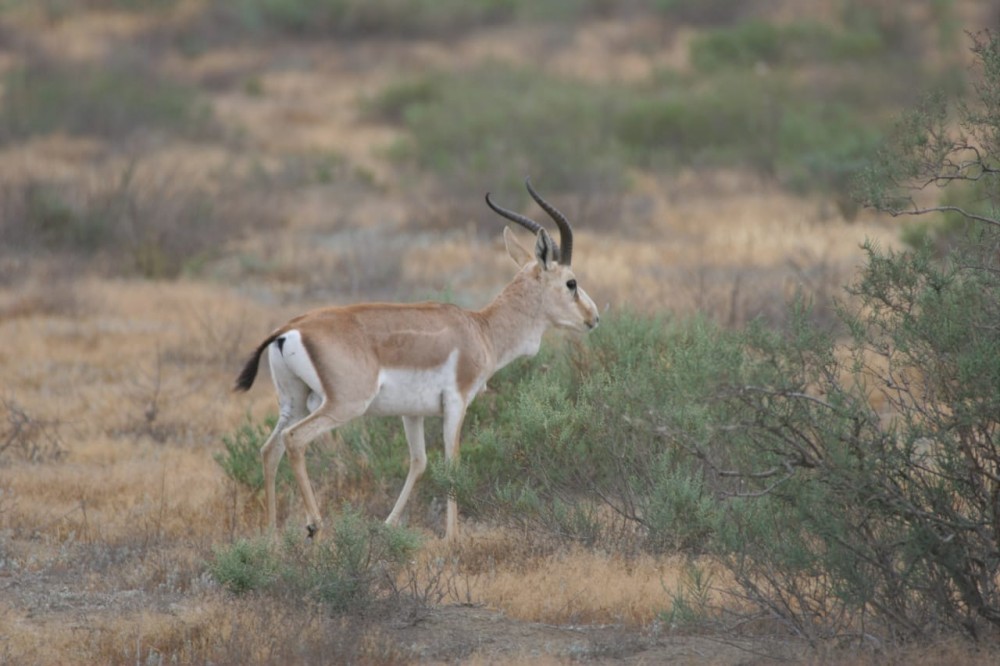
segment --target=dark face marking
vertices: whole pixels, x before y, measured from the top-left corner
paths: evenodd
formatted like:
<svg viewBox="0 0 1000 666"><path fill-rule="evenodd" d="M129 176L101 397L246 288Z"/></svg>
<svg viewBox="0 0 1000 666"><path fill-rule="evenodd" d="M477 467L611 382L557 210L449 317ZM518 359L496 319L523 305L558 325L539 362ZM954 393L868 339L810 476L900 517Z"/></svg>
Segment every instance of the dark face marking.
<svg viewBox="0 0 1000 666"><path fill-rule="evenodd" d="M279 352L283 352L283 346L285 342L285 338L286 337L282 336L278 338L277 337L276 342L279 348Z"/></svg>

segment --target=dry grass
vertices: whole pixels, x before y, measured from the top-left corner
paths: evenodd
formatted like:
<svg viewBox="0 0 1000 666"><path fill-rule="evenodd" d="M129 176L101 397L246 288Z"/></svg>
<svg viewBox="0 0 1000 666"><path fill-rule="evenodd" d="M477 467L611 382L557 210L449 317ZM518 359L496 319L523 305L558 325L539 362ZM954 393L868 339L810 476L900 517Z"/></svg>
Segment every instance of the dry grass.
<svg viewBox="0 0 1000 666"><path fill-rule="evenodd" d="M535 538L506 531L474 530L455 544L436 542L427 545L422 553L423 581L432 576L443 591L442 601L453 603L477 603L501 610L510 617L528 621L565 625L622 625L634 628L648 626L671 607L671 595L676 592L684 575L686 559L682 557L657 557L641 554L628 557L575 547L542 544Z"/></svg>
<svg viewBox="0 0 1000 666"><path fill-rule="evenodd" d="M683 568L679 559L639 556L630 561L620 557L579 549L526 563L520 567L500 566L496 571L478 576L472 584L473 596L490 606L502 609L512 617L555 624L621 624L633 627L642 627L650 624L671 607L670 592L675 590Z"/></svg>

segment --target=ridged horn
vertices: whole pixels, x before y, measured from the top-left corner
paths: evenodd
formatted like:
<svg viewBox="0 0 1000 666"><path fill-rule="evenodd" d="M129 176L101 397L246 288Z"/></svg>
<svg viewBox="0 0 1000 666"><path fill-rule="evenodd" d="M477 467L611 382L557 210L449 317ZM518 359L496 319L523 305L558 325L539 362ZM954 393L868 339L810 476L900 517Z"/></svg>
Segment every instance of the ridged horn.
<svg viewBox="0 0 1000 666"><path fill-rule="evenodd" d="M490 193L486 193L485 198L486 202L491 209L500 215L524 227L536 235L539 230L543 228L540 224L525 216L499 206L492 201Z"/></svg>
<svg viewBox="0 0 1000 666"><path fill-rule="evenodd" d="M528 192L535 201L556 223L560 231L560 242L559 263L568 266L571 264L571 260L573 247L573 234L571 226L565 216L552 205L542 198L534 189L531 184L529 179L526 178L525 183Z"/></svg>

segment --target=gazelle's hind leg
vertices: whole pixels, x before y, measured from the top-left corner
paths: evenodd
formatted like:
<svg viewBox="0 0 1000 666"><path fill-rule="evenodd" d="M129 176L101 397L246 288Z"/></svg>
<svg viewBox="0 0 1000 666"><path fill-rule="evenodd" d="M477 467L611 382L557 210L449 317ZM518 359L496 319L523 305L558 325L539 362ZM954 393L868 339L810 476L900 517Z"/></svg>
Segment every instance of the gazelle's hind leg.
<svg viewBox="0 0 1000 666"><path fill-rule="evenodd" d="M281 459L285 452L283 433L286 427L299 421L307 416L307 397L309 390L305 384L291 376L280 382L276 380L279 398L279 416L274 429L260 450L264 474L264 480L267 515L267 528L273 533L277 528L276 491L276 476Z"/></svg>
<svg viewBox="0 0 1000 666"><path fill-rule="evenodd" d="M367 399L348 403L333 404L328 398L312 413L297 423L284 430L282 437L288 453L290 463L306 508L307 518L307 530L310 537L315 536L322 527L322 520L306 467L305 452L309 443L317 437L346 423L363 414L371 400L371 395Z"/></svg>
<svg viewBox="0 0 1000 666"><path fill-rule="evenodd" d="M408 473L402 490L390 514L385 522L390 525L398 524L401 514L405 507L412 490L416 482L425 470L427 461L423 423L423 417L402 416L410 457L410 463Z"/></svg>

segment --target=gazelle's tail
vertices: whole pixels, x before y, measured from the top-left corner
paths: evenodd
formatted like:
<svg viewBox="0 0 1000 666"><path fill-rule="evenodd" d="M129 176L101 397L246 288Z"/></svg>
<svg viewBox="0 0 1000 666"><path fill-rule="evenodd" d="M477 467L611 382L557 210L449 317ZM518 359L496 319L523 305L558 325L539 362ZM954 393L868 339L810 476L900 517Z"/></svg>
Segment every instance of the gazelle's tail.
<svg viewBox="0 0 1000 666"><path fill-rule="evenodd" d="M248 391L253 384L258 372L259 362L260 357L263 352L281 333L275 332L261 343L251 355L248 359L241 372L237 378L233 388L234 391Z"/></svg>

